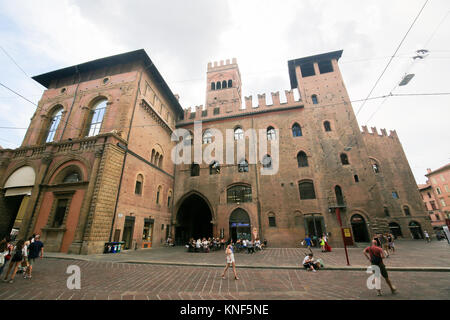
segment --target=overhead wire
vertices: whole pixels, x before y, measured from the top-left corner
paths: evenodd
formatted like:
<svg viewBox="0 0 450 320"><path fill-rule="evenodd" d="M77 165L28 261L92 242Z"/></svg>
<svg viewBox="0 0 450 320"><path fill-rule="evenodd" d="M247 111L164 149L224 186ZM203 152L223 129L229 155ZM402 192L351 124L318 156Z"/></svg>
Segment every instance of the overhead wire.
<svg viewBox="0 0 450 320"><path fill-rule="evenodd" d="M387 64L375 83L367 96L367 98L369 98L381 79L390 65L397 53L406 38L421 14L429 0L426 0L424 4L417 15L406 33L403 37L393 54L389 60ZM356 115L358 115L365 105L365 104L367 100L365 100L360 107L357 112Z"/></svg>

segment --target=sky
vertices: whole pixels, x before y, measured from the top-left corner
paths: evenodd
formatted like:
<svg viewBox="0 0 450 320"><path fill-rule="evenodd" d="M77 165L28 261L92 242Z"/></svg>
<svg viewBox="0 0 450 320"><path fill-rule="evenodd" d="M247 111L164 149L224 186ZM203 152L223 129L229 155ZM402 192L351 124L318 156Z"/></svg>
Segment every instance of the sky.
<svg viewBox="0 0 450 320"><path fill-rule="evenodd" d="M450 84L447 74L450 70L450 1L446 0L285 0L281 1L187 0L158 1L80 0L32 0L12 1L0 0L0 82L37 104L45 88L32 80L33 76L92 60L144 48L173 92L180 95L180 103L185 108L205 104L206 72L208 62L237 58L242 80L243 96L262 94L290 89L287 60L343 49L343 55L339 62L342 75L351 100L358 100L366 98L425 3L425 7L370 96L376 97L388 94L450 93ZM450 95L416 95L412 96L398 96L352 103L359 125L396 130L417 182L424 183L427 168L436 169L450 162ZM35 109L34 105L0 86L0 145L4 148L16 148L20 145ZM415 73L414 77L407 86L395 87L406 73ZM429 49L429 55L424 60L412 59L418 49Z"/></svg>

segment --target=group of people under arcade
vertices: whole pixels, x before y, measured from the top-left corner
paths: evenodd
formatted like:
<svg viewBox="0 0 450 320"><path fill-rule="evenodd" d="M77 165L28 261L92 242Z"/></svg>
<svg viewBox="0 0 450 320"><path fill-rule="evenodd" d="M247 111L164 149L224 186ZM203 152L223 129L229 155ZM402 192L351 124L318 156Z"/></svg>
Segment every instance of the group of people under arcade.
<svg viewBox="0 0 450 320"><path fill-rule="evenodd" d="M245 252L251 254L257 251L262 251L267 245L267 240L261 241L260 239L250 240L244 238L242 239L238 239L234 242L231 240L227 242L222 238L209 237L209 238L203 237L205 238L195 240L194 238L191 238L185 246L188 252L200 252L207 253L211 251L216 251L225 249L228 243L232 243L234 248L235 252ZM169 240L165 243L169 246L173 245L173 241Z"/></svg>

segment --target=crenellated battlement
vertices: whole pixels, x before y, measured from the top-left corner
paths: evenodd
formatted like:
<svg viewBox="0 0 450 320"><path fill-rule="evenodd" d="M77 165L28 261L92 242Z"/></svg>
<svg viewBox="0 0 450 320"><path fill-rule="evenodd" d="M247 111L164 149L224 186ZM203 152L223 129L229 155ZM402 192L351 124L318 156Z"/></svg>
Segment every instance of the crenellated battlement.
<svg viewBox="0 0 450 320"><path fill-rule="evenodd" d="M304 103L299 99L295 100L294 93L294 89L284 91L286 102L281 103L280 92L271 92L270 95L272 103L268 103L266 93L257 94L257 99L253 99L252 95L244 97L244 105L242 106L236 101L222 101L206 106L206 109L203 105L191 107L184 110L184 120L178 121L179 124L191 122L197 120L204 120L214 118L220 118L226 116L243 115L249 113L253 113L265 110L281 110L296 106L300 106Z"/></svg>
<svg viewBox="0 0 450 320"><path fill-rule="evenodd" d="M389 135L387 134L387 130L383 128L384 129L380 129L381 133L380 135L376 127L371 127L371 131L370 133L367 126L362 126L362 131L361 133L365 135L369 135L381 137L385 137L398 138L397 134L395 130L390 130Z"/></svg>
<svg viewBox="0 0 450 320"><path fill-rule="evenodd" d="M214 71L226 69L230 67L234 67L237 66L237 59L233 57L230 63L230 59L223 60L211 62L208 62L207 69L208 73L210 71Z"/></svg>

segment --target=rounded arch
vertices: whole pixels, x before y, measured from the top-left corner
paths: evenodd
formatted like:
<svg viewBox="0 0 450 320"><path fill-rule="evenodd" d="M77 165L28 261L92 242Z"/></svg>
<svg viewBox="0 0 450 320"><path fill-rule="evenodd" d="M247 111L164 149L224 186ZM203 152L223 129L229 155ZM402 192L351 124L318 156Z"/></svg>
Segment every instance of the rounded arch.
<svg viewBox="0 0 450 320"><path fill-rule="evenodd" d="M370 241L369 237L369 233L367 227L367 223L365 217L359 212L353 212L350 218L351 227L352 225L353 237L355 242L368 242Z"/></svg>
<svg viewBox="0 0 450 320"><path fill-rule="evenodd" d="M400 225L396 222L391 222L390 221L389 226L390 231L395 238L401 237L403 236L402 233Z"/></svg>
<svg viewBox="0 0 450 320"><path fill-rule="evenodd" d="M82 176L86 181L90 175L92 167L92 164L84 158L80 156L76 155L71 155L70 158L66 157L52 164L49 169L48 173L45 179L44 178L44 183L48 184L52 183L52 182L60 170L64 169L67 166L73 164L78 166L81 170Z"/></svg>
<svg viewBox="0 0 450 320"><path fill-rule="evenodd" d="M34 185L36 181L36 176L34 168L30 166L25 165L18 168L11 173L6 180L4 184L3 188L7 188L24 187L34 186Z"/></svg>
<svg viewBox="0 0 450 320"><path fill-rule="evenodd" d="M224 80L222 82L222 89L228 88L227 87L227 82L228 81Z"/></svg>
<svg viewBox="0 0 450 320"><path fill-rule="evenodd" d="M276 138L276 130L274 126L272 125L271 125L267 127L266 132L267 140L276 140L277 136Z"/></svg>
<svg viewBox="0 0 450 320"><path fill-rule="evenodd" d="M402 205L402 212L403 212L405 216L411 216L410 206L406 204Z"/></svg>
<svg viewBox="0 0 450 320"><path fill-rule="evenodd" d="M213 236L213 224L215 220L215 215L211 205L207 198L202 194L196 190L192 190L181 197L177 202L175 210L173 211L175 215L175 241L179 244L185 245L192 237L196 239L205 237L207 238Z"/></svg>
<svg viewBox="0 0 450 320"><path fill-rule="evenodd" d="M196 190L192 190L186 193L176 201L175 208L175 213L178 214L178 212L182 203L188 198L193 195L195 195L199 197L204 201L205 201L208 206L208 207L211 212L213 220L216 220L216 215L211 204L211 203L206 196L205 196L200 192Z"/></svg>
<svg viewBox="0 0 450 320"><path fill-rule="evenodd" d="M70 182L76 182L83 181L85 176L82 169L80 168L80 164L78 163L69 163L65 165L64 165L57 170L50 180L50 184L58 184Z"/></svg>
<svg viewBox="0 0 450 320"><path fill-rule="evenodd" d="M244 139L244 131L242 127L240 126L236 126L234 129L234 140L240 140Z"/></svg>
<svg viewBox="0 0 450 320"><path fill-rule="evenodd" d="M413 221L410 221L408 225L411 235L413 239L424 239L424 235L423 234L421 225L416 221L412 220Z"/></svg>
<svg viewBox="0 0 450 320"><path fill-rule="evenodd" d="M292 129L292 133L293 137L298 137L302 136L302 130L300 124L299 125L296 121L295 123L293 123L291 127Z"/></svg>
<svg viewBox="0 0 450 320"><path fill-rule="evenodd" d="M53 142L57 136L57 132L61 132L60 127L63 122L64 124L64 115L66 114L66 110L62 104L57 104L47 110L48 111L41 126L42 129L40 138L39 139L41 143L46 143Z"/></svg>
<svg viewBox="0 0 450 320"><path fill-rule="evenodd" d="M34 171L34 172L38 172L39 168L39 166L34 162L29 161L31 160L26 159L22 160L21 160L16 163L11 167L6 170L1 181L1 186L4 186L6 182L13 173L22 167L26 166L30 166ZM36 178L34 182L35 183L37 183Z"/></svg>
<svg viewBox="0 0 450 320"><path fill-rule="evenodd" d="M307 167L309 166L308 162L308 158L307 154L303 151L299 151L297 155L297 159L298 167Z"/></svg>
<svg viewBox="0 0 450 320"><path fill-rule="evenodd" d="M82 126L82 130L80 130L80 136L82 137L95 135L99 133L101 129L101 125L103 120L106 116L108 112L108 105L112 104L113 98L109 93L103 92L101 93L93 94L86 97L82 102L84 113L82 116L83 122Z"/></svg>
<svg viewBox="0 0 450 320"><path fill-rule="evenodd" d="M232 210L228 217L229 225L229 235L233 242L239 239L245 239L250 240L252 239L251 228L252 223L251 218L247 211L241 207L237 207Z"/></svg>

